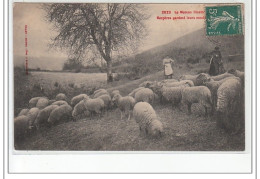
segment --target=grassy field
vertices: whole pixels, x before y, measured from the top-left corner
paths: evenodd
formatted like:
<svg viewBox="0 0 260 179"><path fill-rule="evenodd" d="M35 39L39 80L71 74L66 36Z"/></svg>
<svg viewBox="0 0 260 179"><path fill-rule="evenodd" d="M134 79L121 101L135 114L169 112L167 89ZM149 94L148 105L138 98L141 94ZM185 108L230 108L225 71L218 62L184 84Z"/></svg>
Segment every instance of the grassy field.
<svg viewBox="0 0 260 179"><path fill-rule="evenodd" d="M71 121L50 127L42 127L39 131L35 131L29 135L23 140L16 144L15 148L19 150L98 150L104 151L108 150L117 151L177 151L242 151L245 147L245 135L243 129L239 134L233 135L228 134L221 129L217 128L215 119L211 117L205 119L203 108L197 104L192 105L192 114L188 116L186 107L182 106L180 110L166 104L162 105L157 101L153 106L164 126L164 135L160 138L149 138L139 134L139 127L133 119L129 121L125 120L120 120L120 113L117 109L110 111L100 119ZM83 93L91 94L96 88L105 88L109 90L118 89L124 95L128 94L131 90L135 88L142 82L146 80L163 80L163 71L159 71L137 80L131 81L125 79L108 84L106 84L105 74L86 74L80 73L76 74L58 73L33 73L29 76L21 77L25 81L22 83L17 82L19 77L15 77L15 99L20 101L24 100L23 104L15 101L15 114L22 108L27 107L30 97L39 96L46 96L50 99L54 98L56 93L63 92L70 98L78 94ZM206 72L210 64L202 63L193 65L185 64L177 64L174 68L174 79L184 74L196 74L202 72ZM226 70L233 68L243 70L244 65L240 62L225 63ZM30 90L27 101L17 93L18 88L21 90ZM37 88L39 93L33 93ZM36 87L41 84L40 90Z"/></svg>

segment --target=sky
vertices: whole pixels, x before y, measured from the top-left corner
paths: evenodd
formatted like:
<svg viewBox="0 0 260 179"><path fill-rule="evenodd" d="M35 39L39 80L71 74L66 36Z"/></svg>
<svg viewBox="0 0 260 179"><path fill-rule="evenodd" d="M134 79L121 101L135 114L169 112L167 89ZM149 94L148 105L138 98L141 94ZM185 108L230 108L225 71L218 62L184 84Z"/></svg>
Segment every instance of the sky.
<svg viewBox="0 0 260 179"><path fill-rule="evenodd" d="M28 39L28 45L29 55L35 57L40 57L44 56L62 58L67 59L67 55L65 51L61 52L62 51L53 50L48 48L48 44L50 43L50 38L55 36L56 33L52 27L52 24L49 23L44 19L45 13L40 7L40 4L36 3L14 3L13 6L13 51L14 55L19 56L25 55L25 25L27 25ZM168 43L180 37L204 27L204 19L190 20L161 20L157 19L157 16L166 16L170 17L177 16L186 16L182 14L175 14L174 11L193 11L195 10L200 11L204 11L204 6L200 4L147 4L147 12L151 15L150 19L146 22L148 28L149 34L146 38L142 40L142 44L140 45L139 52L161 45ZM162 11L171 11L171 14L162 14ZM202 16L205 14L194 14L190 16Z"/></svg>

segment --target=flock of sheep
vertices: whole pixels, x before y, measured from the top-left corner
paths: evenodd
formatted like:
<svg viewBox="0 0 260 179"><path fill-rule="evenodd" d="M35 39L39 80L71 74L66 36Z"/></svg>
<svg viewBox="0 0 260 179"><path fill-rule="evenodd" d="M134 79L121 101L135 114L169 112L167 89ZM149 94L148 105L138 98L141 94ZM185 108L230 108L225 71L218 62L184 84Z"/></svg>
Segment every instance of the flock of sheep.
<svg viewBox="0 0 260 179"><path fill-rule="evenodd" d="M244 72L236 70L231 70L218 76L213 76L203 73L196 75L182 75L179 80L171 79L160 81L146 81L140 84L139 86L126 96L122 96L119 90L115 90L110 92L104 89L96 90L92 95L82 94L76 96L69 100L66 95L61 93L57 95L55 99L50 100L45 97L35 97L30 100L28 109L22 109L18 115L14 120L14 130L15 138L21 137L26 133L34 128L38 129L45 125L51 126L61 122L72 120L75 121L88 118L92 119L94 115L99 118L103 114L112 109L118 108L121 113L121 121L125 116L129 121L133 117L138 125L141 132L149 136L161 136L163 132L163 125L156 113L153 107L156 98L159 98L161 103L170 102L173 106L178 107L182 104L187 106L189 115L191 112L191 105L194 103L200 103L205 109L205 116L213 115L217 116L217 124L221 127L232 131L238 122L230 119L230 115L234 114L237 110L243 110L242 104L244 93Z"/></svg>

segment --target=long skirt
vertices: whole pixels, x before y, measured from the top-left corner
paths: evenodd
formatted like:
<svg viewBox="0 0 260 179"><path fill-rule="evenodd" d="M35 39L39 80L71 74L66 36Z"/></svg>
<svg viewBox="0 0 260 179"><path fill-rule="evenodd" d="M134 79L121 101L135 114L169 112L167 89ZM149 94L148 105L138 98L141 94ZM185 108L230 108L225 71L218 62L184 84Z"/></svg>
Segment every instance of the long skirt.
<svg viewBox="0 0 260 179"><path fill-rule="evenodd" d="M170 63L166 63L164 66L165 70L164 68L165 76L167 76L174 74L173 73L173 71Z"/></svg>

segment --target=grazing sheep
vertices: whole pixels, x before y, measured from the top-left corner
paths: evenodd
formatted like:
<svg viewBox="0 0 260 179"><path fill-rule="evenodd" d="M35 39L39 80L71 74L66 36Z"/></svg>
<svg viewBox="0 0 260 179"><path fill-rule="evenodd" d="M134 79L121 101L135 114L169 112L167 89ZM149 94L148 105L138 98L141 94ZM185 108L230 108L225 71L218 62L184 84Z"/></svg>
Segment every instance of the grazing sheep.
<svg viewBox="0 0 260 179"><path fill-rule="evenodd" d="M54 105L58 105L59 106L64 105L68 105L68 103L66 101L61 100L57 101L51 104Z"/></svg>
<svg viewBox="0 0 260 179"><path fill-rule="evenodd" d="M71 103L72 107L73 107L81 101L81 100L85 99L89 99L88 95L84 94L81 94L76 96L71 99Z"/></svg>
<svg viewBox="0 0 260 179"><path fill-rule="evenodd" d="M145 81L138 86L141 87L147 88L152 84L154 83L151 81Z"/></svg>
<svg viewBox="0 0 260 179"><path fill-rule="evenodd" d="M58 95L57 93L55 100L57 101L62 100L67 101L67 98L65 94L61 93L59 93Z"/></svg>
<svg viewBox="0 0 260 179"><path fill-rule="evenodd" d="M84 100L82 100L76 104L73 110L72 115L74 121L86 118L88 115L89 117L89 112L86 108L84 102Z"/></svg>
<svg viewBox="0 0 260 179"><path fill-rule="evenodd" d="M40 98L37 103L36 106L37 108L42 109L49 105L49 100L46 98Z"/></svg>
<svg viewBox="0 0 260 179"><path fill-rule="evenodd" d="M131 96L127 96L123 97L119 94L117 94L113 97L112 102L115 103L117 105L121 113L121 121L123 118L123 113L125 117L127 114L128 116L128 120L130 120L131 116L131 114L130 113L133 108L135 104L135 99Z"/></svg>
<svg viewBox="0 0 260 179"><path fill-rule="evenodd" d="M90 117L92 118L94 111L97 115L98 113L100 118L101 117L102 109L103 111L104 105L105 105L103 100L99 98L94 98L96 99L84 99L84 103L85 107L90 113Z"/></svg>
<svg viewBox="0 0 260 179"><path fill-rule="evenodd" d="M120 94L120 91L118 90L113 90L111 93L111 98L115 97L114 96L114 95L119 94Z"/></svg>
<svg viewBox="0 0 260 179"><path fill-rule="evenodd" d="M182 96L181 92L184 87L189 87L189 85L185 85L187 86L173 87L167 87L163 86L161 89L161 94L163 98L164 99L169 102L171 102L173 106L179 105L181 101L182 97Z"/></svg>
<svg viewBox="0 0 260 179"><path fill-rule="evenodd" d="M111 102L111 98L110 95L106 94L99 96L98 98L102 99L104 102L104 110L108 110L110 106Z"/></svg>
<svg viewBox="0 0 260 179"><path fill-rule="evenodd" d="M145 102L139 102L134 106L133 113L133 117L139 126L140 132L142 132L150 136L156 137L157 136L161 136L161 135L163 131L163 126L161 122L158 118L153 108L149 103Z"/></svg>
<svg viewBox="0 0 260 179"><path fill-rule="evenodd" d="M230 73L237 77L239 77L241 80L241 85L243 89L244 85L244 72L239 71L239 70L232 69L227 72Z"/></svg>
<svg viewBox="0 0 260 179"><path fill-rule="evenodd" d="M49 100L49 105L53 104L53 103L57 101L55 100L51 99L53 100Z"/></svg>
<svg viewBox="0 0 260 179"><path fill-rule="evenodd" d="M217 104L217 91L220 85L225 82L225 81L230 79L233 78L237 78L235 77L229 77L225 78L219 81L213 81L207 82L206 81L205 86L208 87L211 92L213 107L213 113L215 110L215 108Z"/></svg>
<svg viewBox="0 0 260 179"><path fill-rule="evenodd" d="M31 108L28 112L26 116L28 117L29 121L29 129L32 129L34 127L34 123L37 116L40 110L38 108L34 107L35 108Z"/></svg>
<svg viewBox="0 0 260 179"><path fill-rule="evenodd" d="M93 94L95 95L96 94L100 92L107 92L107 90L105 89L97 89L99 90L95 90Z"/></svg>
<svg viewBox="0 0 260 179"><path fill-rule="evenodd" d="M146 87L139 87L133 90L132 91L132 92L127 95L130 96L134 97L137 91L138 91L145 88Z"/></svg>
<svg viewBox="0 0 260 179"><path fill-rule="evenodd" d="M169 83L178 82L178 80L174 79L164 79L166 80L162 80L161 83Z"/></svg>
<svg viewBox="0 0 260 179"><path fill-rule="evenodd" d="M105 90L106 91L102 91L104 90L100 91L94 94L93 98L98 98L98 97L106 94L109 95L109 93Z"/></svg>
<svg viewBox="0 0 260 179"><path fill-rule="evenodd" d="M60 106L57 105L51 105L44 108L45 109L40 110L36 118L34 123L37 129L39 129L41 125L46 124L48 123L48 119L50 115L51 112L58 107Z"/></svg>
<svg viewBox="0 0 260 179"><path fill-rule="evenodd" d="M64 104L65 105L62 105L52 110L48 119L48 123L53 124L57 123L58 122L66 120L70 120L72 116L71 117L72 113L72 107L68 105Z"/></svg>
<svg viewBox="0 0 260 179"><path fill-rule="evenodd" d="M191 80L193 82L194 86L200 86L204 84L206 84L204 83L210 80L210 76L208 74L204 73L201 73L197 75L184 75L179 78L180 81L187 80Z"/></svg>
<svg viewBox="0 0 260 179"><path fill-rule="evenodd" d="M233 78L228 80L227 80L223 83L222 83L218 89L217 94L218 99L217 100L217 109L216 107L217 115L217 122L218 126L223 127L228 131L238 131L242 122L242 117L237 115L241 114L242 109L241 108L240 104L241 98L241 80L240 80Z"/></svg>
<svg viewBox="0 0 260 179"><path fill-rule="evenodd" d="M226 73L221 74L216 76L211 76L210 78L214 80L214 81L218 81L228 77L234 77L234 75L226 72Z"/></svg>
<svg viewBox="0 0 260 179"><path fill-rule="evenodd" d="M138 102L147 102L151 104L153 104L154 98L154 94L152 90L148 88L143 88L145 89L141 89L135 93L135 101Z"/></svg>
<svg viewBox="0 0 260 179"><path fill-rule="evenodd" d="M39 99L43 97L33 97L35 98L31 98L29 102L29 108L37 107L36 106L36 105Z"/></svg>
<svg viewBox="0 0 260 179"><path fill-rule="evenodd" d="M14 136L15 140L22 139L27 132L28 132L29 128L29 118L26 116L24 115L20 115L22 116L19 116L15 118L14 119Z"/></svg>
<svg viewBox="0 0 260 179"><path fill-rule="evenodd" d="M27 114L29 111L29 109L25 108L26 109L22 109L18 115L18 116L27 115Z"/></svg>
<svg viewBox="0 0 260 179"><path fill-rule="evenodd" d="M205 110L205 116L209 115L208 114L208 109L211 108L212 110L212 104L211 93L209 89L207 87L203 86L193 86L195 87L183 88L183 89L181 93L182 95L182 103L187 105L188 107L188 111L190 115L191 113L191 105L194 103L199 103L204 106Z"/></svg>
<svg viewBox="0 0 260 179"><path fill-rule="evenodd" d="M185 84L189 84L189 86L194 86L194 85L193 81L189 80L181 80L183 81L168 83L164 84L160 84L165 86L168 87L177 87Z"/></svg>

